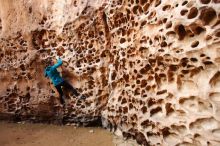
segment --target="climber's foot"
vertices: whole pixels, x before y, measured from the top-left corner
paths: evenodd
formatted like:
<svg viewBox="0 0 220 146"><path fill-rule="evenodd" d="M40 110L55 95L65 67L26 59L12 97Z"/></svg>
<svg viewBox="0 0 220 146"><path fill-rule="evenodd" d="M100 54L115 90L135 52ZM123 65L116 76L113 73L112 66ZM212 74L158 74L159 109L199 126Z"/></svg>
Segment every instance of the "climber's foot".
<svg viewBox="0 0 220 146"><path fill-rule="evenodd" d="M82 95L81 94L80 99L85 100L86 98L86 96Z"/></svg>

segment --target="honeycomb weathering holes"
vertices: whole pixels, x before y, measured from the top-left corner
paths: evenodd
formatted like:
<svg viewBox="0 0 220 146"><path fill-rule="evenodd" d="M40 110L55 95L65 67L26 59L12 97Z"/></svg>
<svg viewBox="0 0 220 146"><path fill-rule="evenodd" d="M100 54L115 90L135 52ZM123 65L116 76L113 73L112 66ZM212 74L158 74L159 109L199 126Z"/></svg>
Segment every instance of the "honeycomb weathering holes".
<svg viewBox="0 0 220 146"><path fill-rule="evenodd" d="M3 9L4 13L13 13L18 20L25 18L22 14L30 15L31 19L22 21L28 24L16 24L20 21L14 22L12 18L6 19L1 14L0 31L3 35L0 44L0 74L4 87L0 89L1 94L0 103L0 112L5 114L16 115L12 118L19 120L56 121L87 123L101 117L109 122L106 126L117 128L122 131L123 135L129 135L137 140L140 145L162 145L167 146L189 144L194 145L198 143L202 145L207 144L219 143L219 95L218 90L220 85L219 64L219 20L218 0L173 1L149 0L124 0L107 2L107 6L101 6L102 2L89 2L87 8L75 1L72 6L65 3L65 11L58 11L50 1L46 1L48 8L54 8L46 13L39 6L37 1L35 5L24 2L27 6L20 14L20 9L14 9L14 4L9 5L13 8L8 11ZM72 93L65 92L68 102L67 109L61 120L57 115L61 115L56 91L49 86L49 81L43 77L44 59L55 58L58 54L65 62L65 66L61 71L64 77L81 92L93 100L79 101ZM31 39L26 39L22 34L24 28L25 32L31 31ZM35 55L29 48L28 44L32 44L35 49L40 51ZM13 39L4 37L15 32ZM35 15L38 9L40 15ZM15 6L20 6L18 1ZM191 140L186 139L186 134Z"/></svg>

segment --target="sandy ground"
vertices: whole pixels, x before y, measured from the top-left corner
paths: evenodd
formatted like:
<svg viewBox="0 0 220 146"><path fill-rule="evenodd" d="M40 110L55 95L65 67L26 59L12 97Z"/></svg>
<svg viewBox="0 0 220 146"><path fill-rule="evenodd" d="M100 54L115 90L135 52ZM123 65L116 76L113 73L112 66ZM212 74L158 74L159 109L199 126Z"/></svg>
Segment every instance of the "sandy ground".
<svg viewBox="0 0 220 146"><path fill-rule="evenodd" d="M89 127L85 128L82 127L74 128L74 126L58 126L54 125L34 124L28 124L30 123L20 124L14 123L0 122L0 146L114 146L113 141L113 135L108 131L104 129L100 128ZM90 132L93 130L93 133Z"/></svg>

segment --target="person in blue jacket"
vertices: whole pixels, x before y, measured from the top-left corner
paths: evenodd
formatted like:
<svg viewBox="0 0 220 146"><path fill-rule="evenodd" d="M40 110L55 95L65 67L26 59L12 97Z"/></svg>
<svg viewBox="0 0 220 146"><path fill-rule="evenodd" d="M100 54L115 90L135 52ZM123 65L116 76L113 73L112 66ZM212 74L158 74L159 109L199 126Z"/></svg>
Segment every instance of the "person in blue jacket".
<svg viewBox="0 0 220 146"><path fill-rule="evenodd" d="M54 66L52 61L48 61L47 64L47 66L44 71L44 75L45 77L49 77L51 80L53 84L57 90L59 94L60 98L60 100L61 104L65 104L65 100L62 88L63 87L68 88L66 89L71 89L74 95L78 97L80 95L75 88L61 77L60 74L57 70L57 68L61 66L63 62L61 62L63 61L59 58L56 64L54 64ZM84 99L85 99L85 96L83 95L79 98Z"/></svg>

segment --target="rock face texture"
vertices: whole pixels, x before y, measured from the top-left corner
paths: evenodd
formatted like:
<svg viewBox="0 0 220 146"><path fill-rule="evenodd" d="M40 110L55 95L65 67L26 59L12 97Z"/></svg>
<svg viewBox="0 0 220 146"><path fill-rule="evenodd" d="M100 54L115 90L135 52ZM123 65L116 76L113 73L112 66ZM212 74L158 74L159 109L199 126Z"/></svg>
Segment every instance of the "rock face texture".
<svg viewBox="0 0 220 146"><path fill-rule="evenodd" d="M143 145L174 146L216 146L220 145L220 24L220 0L214 0L123 0L113 0L109 1L97 0L32 0L26 1L0 0L0 31L1 35L0 46L0 76L1 80L0 97L0 119L43 121L52 122L56 121L69 122L90 123L102 118L102 125L126 137L134 137L138 143ZM69 91L65 92L68 104L64 110L59 105L58 95L51 82L42 75L45 65L45 60L54 59L58 55L65 61L61 70L63 77L76 87L79 91L88 97L85 101L75 98Z"/></svg>

